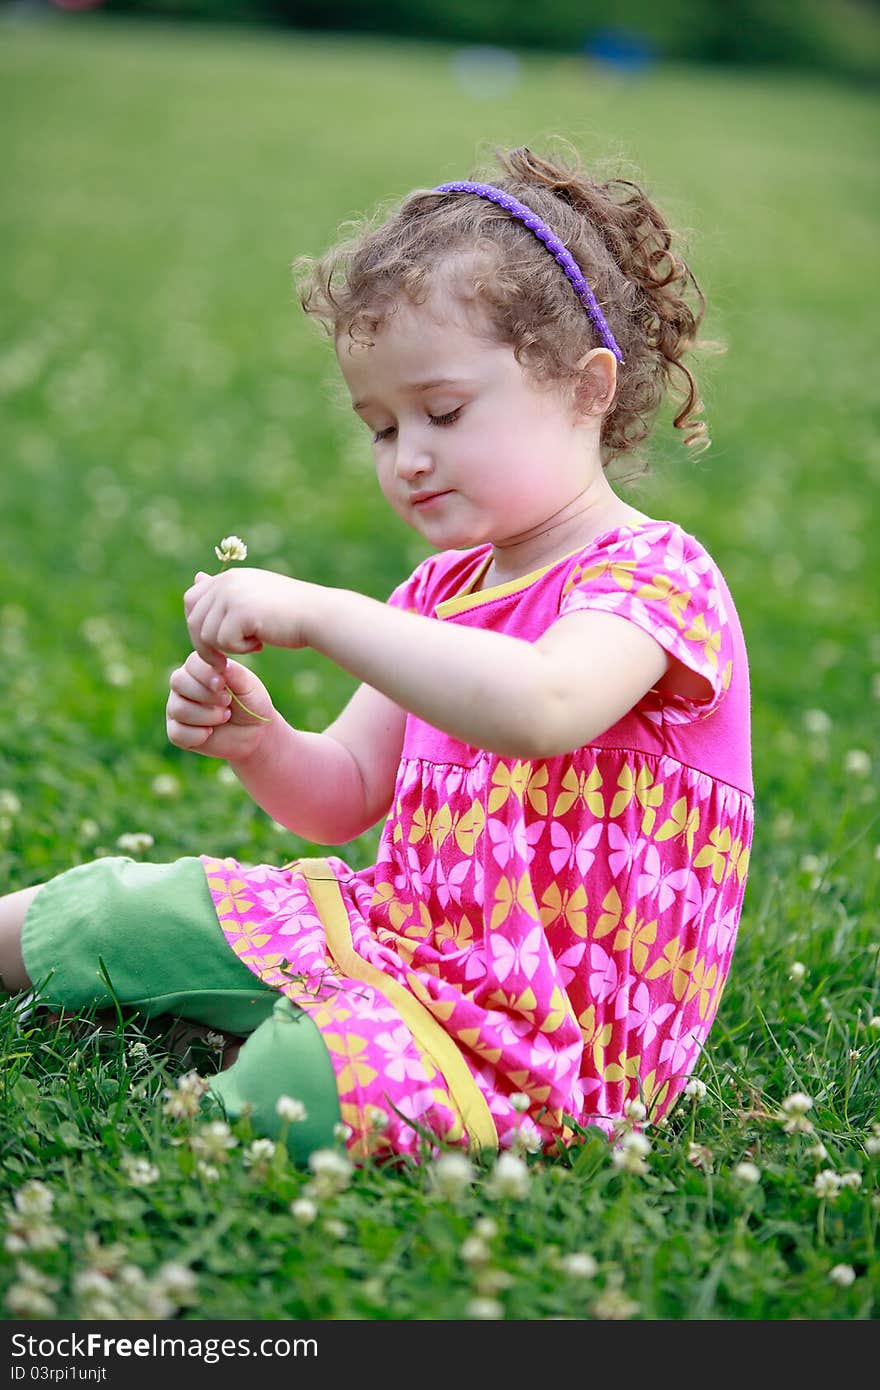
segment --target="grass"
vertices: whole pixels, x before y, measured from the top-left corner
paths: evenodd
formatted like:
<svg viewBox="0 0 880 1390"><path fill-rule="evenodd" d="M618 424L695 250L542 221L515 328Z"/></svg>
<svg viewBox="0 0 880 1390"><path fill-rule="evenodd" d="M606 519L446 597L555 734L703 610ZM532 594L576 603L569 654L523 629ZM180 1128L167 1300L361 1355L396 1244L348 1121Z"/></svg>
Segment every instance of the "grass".
<svg viewBox="0 0 880 1390"><path fill-rule="evenodd" d="M875 391L876 96L815 80L661 68L629 81L565 57L521 57L511 86L477 96L460 84L452 48L140 26L77 16L51 23L6 19L0 32L0 151L9 194L0 206L2 481L0 576L4 700L0 742L0 888L14 890L116 847L119 835L145 833L153 859L206 851L280 862L314 851L252 807L216 764L172 749L163 735L167 674L187 650L180 595L222 534L244 535L253 562L383 597L424 553L378 498L364 444L339 399L330 352L295 306L287 267L296 254L321 250L342 220L419 185L461 175L494 143L541 145L558 131L591 155L636 169L685 230L711 306L706 329L727 351L706 360L703 384L715 447L696 463L659 429L649 477L632 498L698 534L725 567L751 649L757 818L754 856L735 963L698 1076L705 1087L655 1133L643 1173L618 1170L605 1140L589 1131L567 1153L529 1162L527 1195L499 1191L487 1164L453 1197L437 1192L430 1165L390 1173L367 1165L317 1196L280 1154L254 1162L247 1130L205 1170L208 1114L176 1119L164 1110L184 1071L157 1033L130 1016L79 1034L0 1004L1 1305L4 1318L274 1319L874 1319L878 1312L878 1058L880 1051L877 795L880 630L874 570L880 466ZM255 660L288 717L308 727L326 724L352 689L348 677L313 655L266 652ZM781 1105L794 1092L809 1094L808 1131L786 1128ZM341 851L357 866L371 862L375 831ZM839 1179L823 1197L814 1180L827 1169Z"/></svg>

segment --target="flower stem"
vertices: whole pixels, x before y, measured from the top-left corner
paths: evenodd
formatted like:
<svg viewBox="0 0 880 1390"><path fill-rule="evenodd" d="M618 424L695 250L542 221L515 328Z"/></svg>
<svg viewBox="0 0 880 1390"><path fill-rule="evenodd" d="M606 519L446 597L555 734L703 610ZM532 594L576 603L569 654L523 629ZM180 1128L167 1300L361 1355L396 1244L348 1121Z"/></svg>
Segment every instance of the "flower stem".
<svg viewBox="0 0 880 1390"><path fill-rule="evenodd" d="M227 685L227 689L231 697L239 706L243 711L253 718L261 722L271 722L269 717L261 716L247 707L231 689Z"/></svg>

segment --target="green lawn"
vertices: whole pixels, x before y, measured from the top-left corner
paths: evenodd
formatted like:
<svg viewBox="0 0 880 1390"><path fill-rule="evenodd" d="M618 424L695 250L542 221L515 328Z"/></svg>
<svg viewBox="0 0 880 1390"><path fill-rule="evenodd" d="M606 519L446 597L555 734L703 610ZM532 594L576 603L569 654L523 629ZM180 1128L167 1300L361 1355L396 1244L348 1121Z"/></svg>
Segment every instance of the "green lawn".
<svg viewBox="0 0 880 1390"><path fill-rule="evenodd" d="M568 138L604 167L633 169L688 234L692 260L710 301L705 334L727 350L707 357L702 383L715 447L694 462L664 426L654 441L651 474L632 499L700 535L728 574L751 650L758 829L735 963L699 1074L708 1089L655 1135L646 1173L619 1173L594 1135L564 1157L530 1166L529 1199L497 1195L483 1174L460 1197L442 1202L425 1172L360 1172L304 1225L289 1210L308 1178L277 1160L248 1168L244 1132L214 1183L195 1172L191 1125L161 1115L176 1064L128 1018L113 1035L82 1041L0 1006L0 1227L26 1180L46 1183L62 1240L0 1254L2 1316L109 1317L81 1272L100 1263L93 1236L139 1270L122 1316L216 1318L267 1318L876 1318L878 1310L880 972L878 966L880 628L876 568L880 466L876 388L877 96L799 77L662 69L628 80L565 57L521 57L510 86L477 96L461 82L454 48L125 24L75 17L0 23L0 304L0 620L4 700L0 740L0 889L23 887L144 831L155 859L203 851L284 862L312 848L272 824L212 762L170 748L163 733L167 673L188 651L180 595L222 534L245 536L252 562L384 597L425 551L380 500L363 438L341 396L330 348L297 308L288 267L296 254L320 252L343 220L421 186L464 175L495 146ZM291 720L320 728L350 693L350 679L312 655L266 651L258 667ZM164 1262L184 1262L196 1280L189 1299L150 1304ZM810 1133L785 1131L779 1106L794 1091L811 1096ZM343 850L355 864L370 863L376 832ZM155 1163L159 1175L142 1186L131 1178L133 1155ZM824 1168L849 1178L823 1198L813 1182ZM488 1219L484 1258L463 1243ZM734 1172L746 1157L761 1170L753 1185Z"/></svg>

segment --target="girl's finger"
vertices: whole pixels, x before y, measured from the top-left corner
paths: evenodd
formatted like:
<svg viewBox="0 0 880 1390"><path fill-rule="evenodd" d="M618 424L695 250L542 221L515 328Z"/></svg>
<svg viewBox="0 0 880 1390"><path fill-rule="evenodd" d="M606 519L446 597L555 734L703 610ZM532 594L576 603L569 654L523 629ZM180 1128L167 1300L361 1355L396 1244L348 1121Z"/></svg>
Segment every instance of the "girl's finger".
<svg viewBox="0 0 880 1390"><path fill-rule="evenodd" d="M231 717L230 701L225 705L209 705L190 700L176 692L172 691L166 703L166 715L181 726L194 727L215 727L226 722Z"/></svg>
<svg viewBox="0 0 880 1390"><path fill-rule="evenodd" d="M226 682L226 666L225 657L223 670L219 671L216 665L211 664L204 660L197 651L192 651L184 664L184 668L192 677L196 681L206 689L217 690L224 689Z"/></svg>
<svg viewBox="0 0 880 1390"><path fill-rule="evenodd" d="M229 694L221 677L216 675L207 683L198 679L184 667L172 672L169 684L172 691L182 698L204 705L228 704L230 700ZM218 682L218 686L213 686L213 680ZM213 668L208 667L209 672Z"/></svg>
<svg viewBox="0 0 880 1390"><path fill-rule="evenodd" d="M200 728L184 725L168 717L166 721L166 731L170 742L176 746L186 750L194 750L206 743L211 736L212 730L208 728Z"/></svg>

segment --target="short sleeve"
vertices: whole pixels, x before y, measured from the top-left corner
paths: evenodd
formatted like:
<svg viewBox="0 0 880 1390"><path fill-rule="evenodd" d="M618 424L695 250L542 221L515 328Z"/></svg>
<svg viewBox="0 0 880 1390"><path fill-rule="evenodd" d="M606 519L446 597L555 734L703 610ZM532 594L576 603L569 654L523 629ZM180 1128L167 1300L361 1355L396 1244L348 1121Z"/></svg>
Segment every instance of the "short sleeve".
<svg viewBox="0 0 880 1390"><path fill-rule="evenodd" d="M389 605L406 611L431 616L435 602L438 577L437 556L429 556L419 564L409 577L394 588L386 600Z"/></svg>
<svg viewBox="0 0 880 1390"><path fill-rule="evenodd" d="M721 576L713 560L697 540L672 523L662 522L650 526L621 528L577 558L563 586L559 615L586 610L618 614L651 635L673 658L706 680L712 694L701 700L678 694L664 696L662 704L667 715L676 710L685 718L704 717L716 708L731 683L734 644Z"/></svg>

